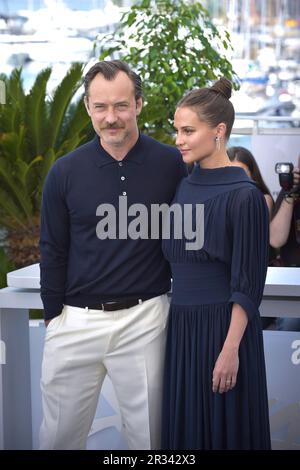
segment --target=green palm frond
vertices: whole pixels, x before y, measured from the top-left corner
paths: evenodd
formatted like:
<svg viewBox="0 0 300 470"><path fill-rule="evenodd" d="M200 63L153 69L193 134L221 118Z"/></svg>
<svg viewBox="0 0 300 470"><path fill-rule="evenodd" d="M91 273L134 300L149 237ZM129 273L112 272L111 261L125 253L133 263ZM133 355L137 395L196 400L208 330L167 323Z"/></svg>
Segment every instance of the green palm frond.
<svg viewBox="0 0 300 470"><path fill-rule="evenodd" d="M27 129L29 144L31 152L34 156L43 152L46 142L46 134L48 126L48 122L46 98L46 87L51 74L51 68L46 68L39 73L32 88L31 89L29 95L26 96L26 104L25 121Z"/></svg>
<svg viewBox="0 0 300 470"><path fill-rule="evenodd" d="M11 197L17 202L20 208L29 219L32 213L32 205L29 197L24 190L20 176L20 173L17 171L18 165L15 165L15 171L11 171L11 168L8 163L4 158L0 157L0 176L6 188L10 190Z"/></svg>
<svg viewBox="0 0 300 470"><path fill-rule="evenodd" d="M16 162L16 168L18 172L18 178L24 186L24 188L27 184L27 180L31 171L35 165L43 159L42 156L38 156L29 163L31 164L28 164L21 159L17 159Z"/></svg>
<svg viewBox="0 0 300 470"><path fill-rule="evenodd" d="M26 189L26 192L29 196L32 202L32 206L33 214L38 214L40 209L42 188L43 182L41 178L40 171L40 166L43 161L43 156L39 155L27 165L26 169L24 173L24 185Z"/></svg>
<svg viewBox="0 0 300 470"><path fill-rule="evenodd" d="M6 104L0 107L0 128L2 132L6 132L13 131L17 132L19 127L21 123L25 100L25 94L23 89L23 85L21 75L21 69L15 69L11 74L9 78L2 74L1 79L5 83L6 97Z"/></svg>
<svg viewBox="0 0 300 470"><path fill-rule="evenodd" d="M50 148L42 158L41 165L40 176L42 184L43 183L51 167L55 161L56 159L56 154L53 148Z"/></svg>
<svg viewBox="0 0 300 470"><path fill-rule="evenodd" d="M56 89L50 106L48 141L47 139L48 148L52 148L57 149L61 142L61 138L60 131L63 127L63 121L69 105L75 93L81 85L80 81L82 77L83 65L79 63L74 63L60 84Z"/></svg>
<svg viewBox="0 0 300 470"><path fill-rule="evenodd" d="M65 77L55 91L52 100L47 95L47 85L51 72L50 68L40 71L29 93L25 94L23 87L20 68L16 70L8 77L0 75L6 85L7 105L0 105L0 226L6 227L11 235L13 230L22 230L26 233L26 227L38 224L42 190L45 178L56 159L88 140L90 136L90 129L89 120L82 102L72 102L75 95L81 84L82 78L82 64L73 64Z"/></svg>
<svg viewBox="0 0 300 470"><path fill-rule="evenodd" d="M64 146L65 142L80 141L80 135L84 134L90 130L92 126L91 125L90 119L86 111L83 101L83 99L79 99L76 104L70 104L69 111L66 115L66 121L64 130L62 138L62 145ZM71 145L70 151L75 147ZM62 150L59 150L60 155ZM77 143L74 145L78 145Z"/></svg>
<svg viewBox="0 0 300 470"><path fill-rule="evenodd" d="M3 226L7 228L14 228L19 227L26 228L26 219L21 211L19 207L12 199L9 191L6 191L0 188L0 221Z"/></svg>
<svg viewBox="0 0 300 470"><path fill-rule="evenodd" d="M21 76L22 70L21 68L20 68L13 71L7 84L7 93L11 98L13 107L14 107L18 106L20 110L24 109L25 99L25 93L23 87L23 81Z"/></svg>
<svg viewBox="0 0 300 470"><path fill-rule="evenodd" d="M26 153L25 142L25 133L24 126L20 126L19 132L13 132L5 133L0 136L0 156L5 157L6 161L11 163L12 166L17 158L23 158Z"/></svg>

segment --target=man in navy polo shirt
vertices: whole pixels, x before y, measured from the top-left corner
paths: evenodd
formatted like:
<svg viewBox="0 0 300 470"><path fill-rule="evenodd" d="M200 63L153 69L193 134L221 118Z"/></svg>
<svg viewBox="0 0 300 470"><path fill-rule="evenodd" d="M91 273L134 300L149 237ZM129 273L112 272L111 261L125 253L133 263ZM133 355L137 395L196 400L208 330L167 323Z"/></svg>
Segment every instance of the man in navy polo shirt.
<svg viewBox="0 0 300 470"><path fill-rule="evenodd" d="M169 308L167 293L170 287L170 268L162 256L160 238L151 234L151 206L171 203L177 185L186 172L178 150L139 133L136 119L142 108L141 79L122 61L102 61L94 65L85 76L85 105L96 133L94 139L56 161L47 177L43 193L40 246L41 256L41 294L45 313L46 333L41 382L44 417L40 434L40 449L84 449L94 416L102 384L107 373L111 379L119 402L125 434L131 449L160 448L160 410L166 322ZM133 236L131 231L124 230L133 220L134 204L142 204L149 217L140 236ZM115 210L117 218L105 219L110 208ZM131 208L125 216L120 206Z"/></svg>

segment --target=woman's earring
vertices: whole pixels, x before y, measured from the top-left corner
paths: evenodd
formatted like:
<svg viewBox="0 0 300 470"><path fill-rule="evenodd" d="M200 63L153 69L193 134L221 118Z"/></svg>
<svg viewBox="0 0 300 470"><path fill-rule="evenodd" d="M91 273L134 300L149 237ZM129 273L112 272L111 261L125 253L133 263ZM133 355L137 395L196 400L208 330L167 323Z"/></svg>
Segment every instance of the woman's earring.
<svg viewBox="0 0 300 470"><path fill-rule="evenodd" d="M221 148L221 138L217 136L215 139L216 145L216 149L218 152Z"/></svg>

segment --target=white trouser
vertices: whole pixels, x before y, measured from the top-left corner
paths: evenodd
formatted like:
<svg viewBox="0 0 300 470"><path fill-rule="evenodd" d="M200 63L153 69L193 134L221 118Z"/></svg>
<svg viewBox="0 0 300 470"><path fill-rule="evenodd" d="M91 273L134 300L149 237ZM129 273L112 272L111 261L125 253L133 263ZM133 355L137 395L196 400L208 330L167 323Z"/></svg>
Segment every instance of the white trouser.
<svg viewBox="0 0 300 470"><path fill-rule="evenodd" d="M44 417L40 432L40 449L84 449L94 417L104 377L108 374L113 384L119 404L125 434L131 449L160 449L161 398L166 326L169 307L167 294L147 300L131 308L111 312L65 306L61 314L50 322L46 331L41 381Z"/></svg>

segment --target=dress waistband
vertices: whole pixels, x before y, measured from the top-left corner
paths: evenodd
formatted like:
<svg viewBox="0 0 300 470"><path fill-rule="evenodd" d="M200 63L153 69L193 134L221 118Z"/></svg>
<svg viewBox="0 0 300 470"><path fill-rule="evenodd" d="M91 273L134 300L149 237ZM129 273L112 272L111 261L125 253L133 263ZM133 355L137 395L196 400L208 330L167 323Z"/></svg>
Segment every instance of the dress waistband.
<svg viewBox="0 0 300 470"><path fill-rule="evenodd" d="M204 262L200 263L196 262L194 263L175 263L171 264L172 276L173 280L172 287L172 303L179 305L193 305L217 303L227 302L231 295L230 286L230 273L228 268L224 263L216 262Z"/></svg>

